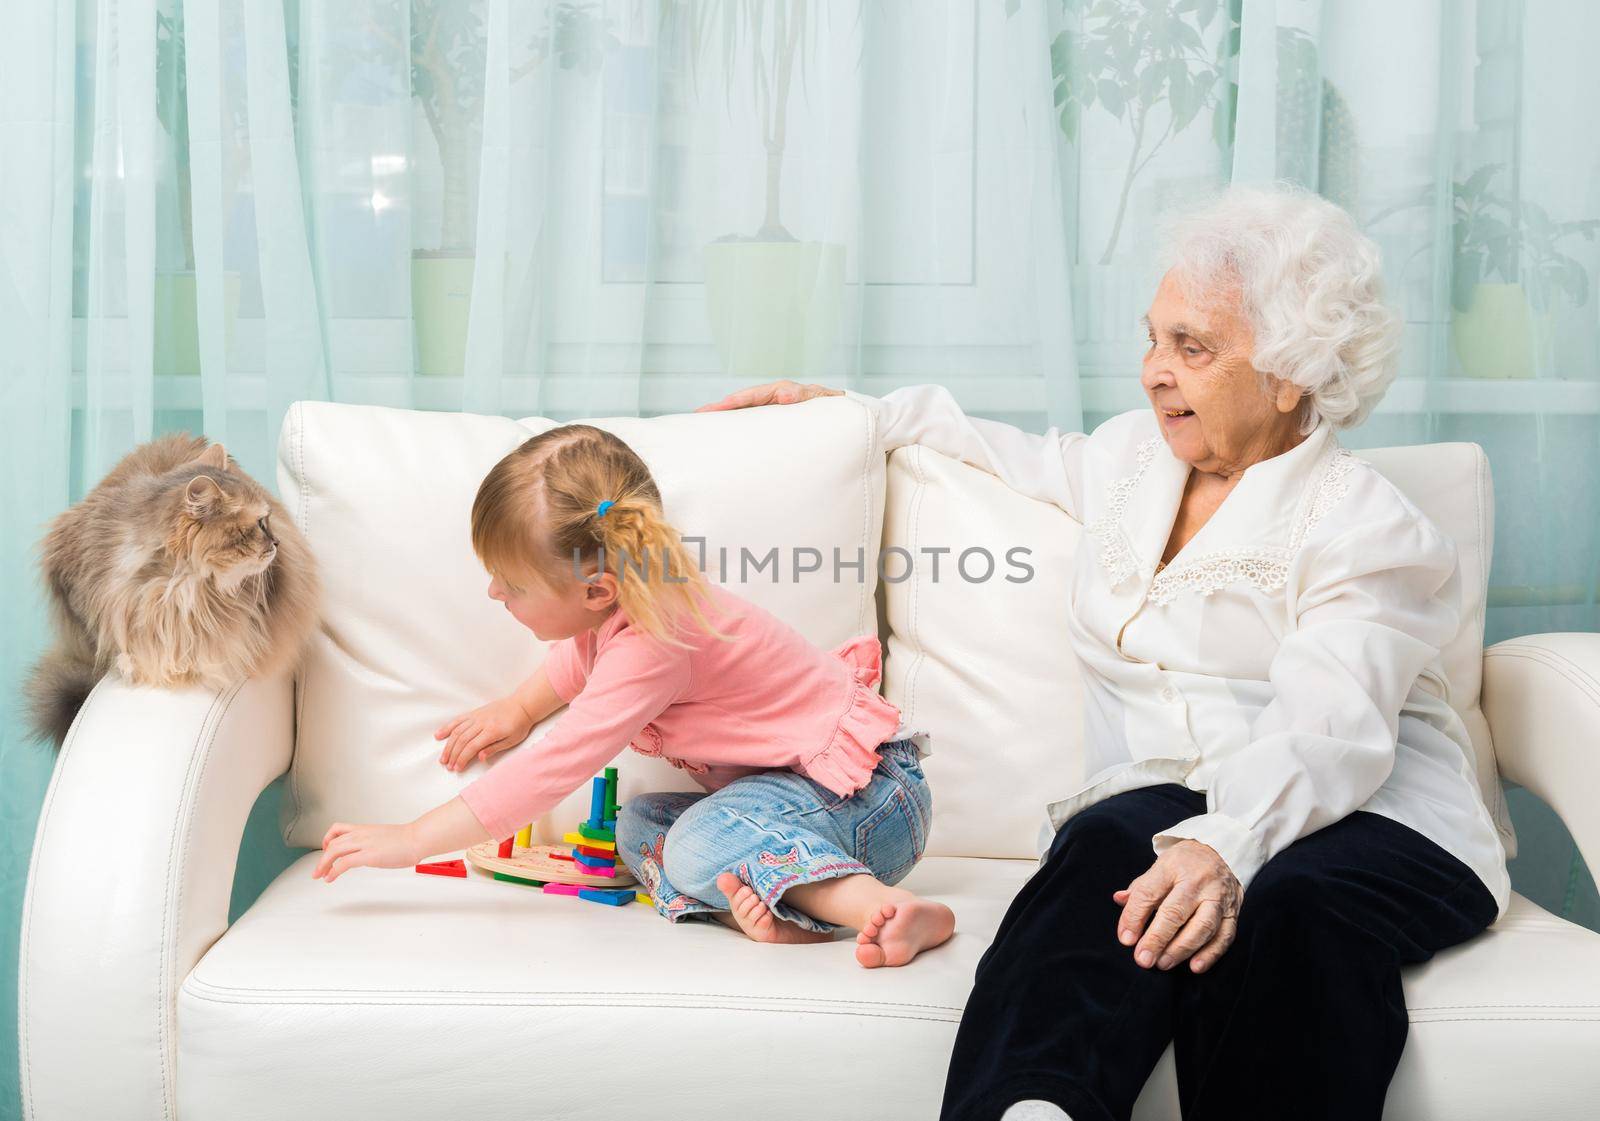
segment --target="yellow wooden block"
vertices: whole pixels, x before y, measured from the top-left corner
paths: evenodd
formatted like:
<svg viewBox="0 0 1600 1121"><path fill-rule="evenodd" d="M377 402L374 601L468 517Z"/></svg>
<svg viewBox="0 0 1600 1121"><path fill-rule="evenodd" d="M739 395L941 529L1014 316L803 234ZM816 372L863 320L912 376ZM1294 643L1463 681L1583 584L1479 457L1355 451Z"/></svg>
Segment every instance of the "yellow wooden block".
<svg viewBox="0 0 1600 1121"><path fill-rule="evenodd" d="M616 848L615 843L585 837L576 832L570 832L563 835L564 842L587 847L615 852Z"/></svg>
<svg viewBox="0 0 1600 1121"><path fill-rule="evenodd" d="M655 906L651 897L636 890L635 893L635 900L650 906Z"/></svg>
<svg viewBox="0 0 1600 1121"><path fill-rule="evenodd" d="M531 846L531 836L532 828L531 823L518 831L515 836L515 847L525 848Z"/></svg>

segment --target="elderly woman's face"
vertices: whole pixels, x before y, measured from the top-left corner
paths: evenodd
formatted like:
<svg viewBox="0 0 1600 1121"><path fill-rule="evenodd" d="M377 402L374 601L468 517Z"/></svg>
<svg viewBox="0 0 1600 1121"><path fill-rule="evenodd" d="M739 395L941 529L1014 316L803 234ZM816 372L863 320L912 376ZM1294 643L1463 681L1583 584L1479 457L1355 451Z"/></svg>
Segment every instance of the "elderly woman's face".
<svg viewBox="0 0 1600 1121"><path fill-rule="evenodd" d="M1252 367L1253 333L1240 311L1238 291L1221 291L1203 308L1188 303L1173 272L1167 273L1145 318L1151 343L1143 359L1142 384L1155 409L1161 429L1174 455L1204 472L1232 476L1257 461L1279 454L1299 442L1297 404L1303 392L1290 383L1269 377L1275 396L1270 398L1261 391L1258 372Z"/></svg>

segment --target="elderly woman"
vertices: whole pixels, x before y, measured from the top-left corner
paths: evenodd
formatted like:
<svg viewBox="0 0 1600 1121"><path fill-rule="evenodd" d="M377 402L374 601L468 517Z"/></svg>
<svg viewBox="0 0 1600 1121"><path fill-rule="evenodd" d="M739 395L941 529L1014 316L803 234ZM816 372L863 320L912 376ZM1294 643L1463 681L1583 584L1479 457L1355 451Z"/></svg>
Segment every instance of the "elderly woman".
<svg viewBox="0 0 1600 1121"><path fill-rule="evenodd" d="M1154 1064L1172 1042L1184 1118L1379 1118L1408 1030L1399 968L1478 934L1506 908L1510 892L1502 839L1477 787L1467 731L1451 707L1440 652L1459 627L1456 547L1384 475L1340 445L1334 433L1364 420L1392 380L1398 320L1382 303L1379 253L1339 208L1300 191L1233 189L1177 227L1168 268L1149 307L1141 383L1150 403L1083 433L1032 434L964 415L945 390L923 385L860 401L875 411L887 446L920 443L991 472L1020 492L1055 503L1086 527L1064 632L1083 663L1088 784L1047 808L1055 836L980 960L949 1065L942 1117L950 1121L1127 1118ZM736 393L711 408L793 402L833 390L782 382Z"/></svg>

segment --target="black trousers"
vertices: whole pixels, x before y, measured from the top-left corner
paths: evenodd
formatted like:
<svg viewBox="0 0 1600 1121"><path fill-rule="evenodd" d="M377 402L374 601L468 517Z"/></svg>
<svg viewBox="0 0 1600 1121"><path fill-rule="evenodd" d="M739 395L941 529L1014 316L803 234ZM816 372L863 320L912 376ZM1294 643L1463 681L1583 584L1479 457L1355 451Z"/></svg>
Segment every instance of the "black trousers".
<svg viewBox="0 0 1600 1121"><path fill-rule="evenodd" d="M977 968L948 1068L940 1121L995 1121L1016 1100L1041 1099L1056 1103L1076 1121L1126 1119L1157 1061L1172 1043L1184 1121L1309 1119L1378 1120L1409 1029L1399 969L1481 932L1496 916L1495 899L1469 867L1420 833L1384 816L1361 810L1300 839L1265 864L1244 893L1235 943L1203 973L1194 974L1185 960L1168 971L1140 967L1115 935L1122 908L1111 897L1153 864L1152 835L1207 808L1204 794L1175 783L1122 792L1077 812L1058 832L1046 861L1015 897Z"/></svg>

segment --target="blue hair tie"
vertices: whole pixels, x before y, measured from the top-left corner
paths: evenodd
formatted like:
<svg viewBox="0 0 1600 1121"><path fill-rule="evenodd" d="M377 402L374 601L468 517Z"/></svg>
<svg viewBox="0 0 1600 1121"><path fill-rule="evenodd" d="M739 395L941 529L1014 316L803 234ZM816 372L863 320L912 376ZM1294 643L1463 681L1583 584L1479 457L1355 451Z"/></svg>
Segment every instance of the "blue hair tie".
<svg viewBox="0 0 1600 1121"><path fill-rule="evenodd" d="M603 500L598 505L596 513L596 517L604 517L608 509L615 504L613 500Z"/></svg>

